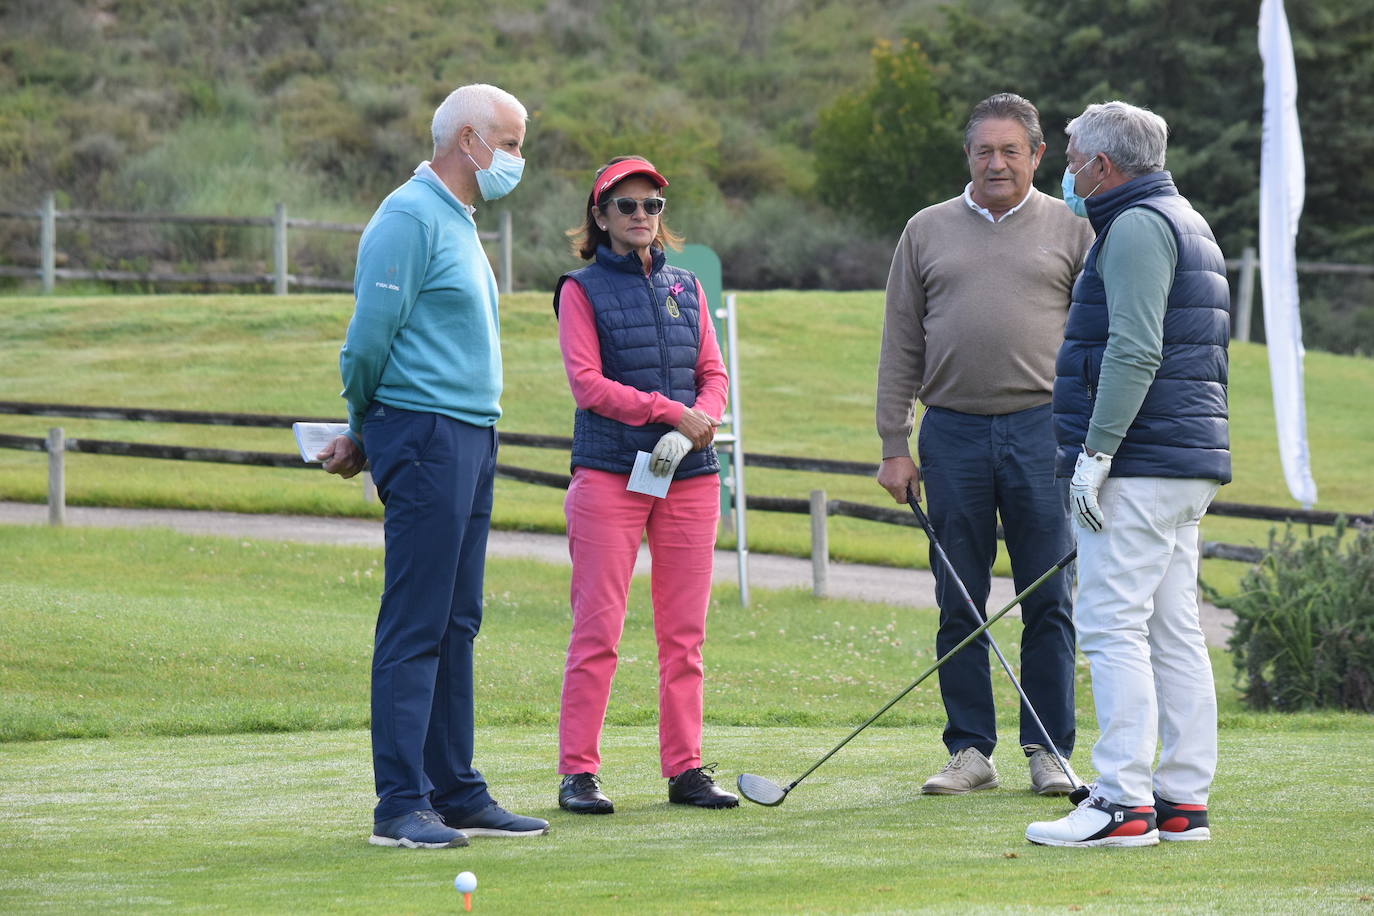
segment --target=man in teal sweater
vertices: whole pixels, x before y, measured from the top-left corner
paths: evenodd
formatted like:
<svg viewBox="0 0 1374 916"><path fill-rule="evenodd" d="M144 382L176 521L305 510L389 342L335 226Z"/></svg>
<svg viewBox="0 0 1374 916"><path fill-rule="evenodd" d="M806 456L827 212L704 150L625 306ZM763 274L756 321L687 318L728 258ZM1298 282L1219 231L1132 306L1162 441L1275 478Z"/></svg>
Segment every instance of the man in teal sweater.
<svg viewBox="0 0 1374 916"><path fill-rule="evenodd" d="M368 462L385 508L385 583L375 635L371 707L373 757L377 796L371 844L391 847L438 848L467 845L467 836L534 836L547 832L547 821L508 813L491 798L481 774L473 768L473 642L481 622L485 551L491 510L502 377L496 283L477 234L472 201L497 199L512 190L522 173L526 110L513 96L495 87L477 84L457 88L436 110L432 124L434 155L380 205L361 237L355 277L355 309L339 359L350 429L319 454L327 471L351 478Z"/></svg>

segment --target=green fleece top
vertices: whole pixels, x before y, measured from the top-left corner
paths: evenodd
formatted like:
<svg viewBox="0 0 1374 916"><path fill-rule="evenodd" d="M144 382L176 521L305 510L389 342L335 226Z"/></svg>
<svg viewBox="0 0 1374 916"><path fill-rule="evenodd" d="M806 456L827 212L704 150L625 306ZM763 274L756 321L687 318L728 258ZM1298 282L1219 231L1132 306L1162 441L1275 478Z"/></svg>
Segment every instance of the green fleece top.
<svg viewBox="0 0 1374 916"><path fill-rule="evenodd" d="M501 413L499 402L503 382L500 346L497 283L481 244L472 215L427 166L422 166L413 178L385 198L361 236L355 278L355 309L339 359L352 437L362 445L362 417L373 401L408 410L437 413L479 426L494 426Z"/></svg>
<svg viewBox="0 0 1374 916"><path fill-rule="evenodd" d="M1097 267L1106 291L1109 328L1093 411L1084 444L1086 448L1114 455L1140 408L1162 360L1163 321L1178 259L1177 242L1166 219L1148 208L1136 207L1124 211L1111 223L1099 249Z"/></svg>

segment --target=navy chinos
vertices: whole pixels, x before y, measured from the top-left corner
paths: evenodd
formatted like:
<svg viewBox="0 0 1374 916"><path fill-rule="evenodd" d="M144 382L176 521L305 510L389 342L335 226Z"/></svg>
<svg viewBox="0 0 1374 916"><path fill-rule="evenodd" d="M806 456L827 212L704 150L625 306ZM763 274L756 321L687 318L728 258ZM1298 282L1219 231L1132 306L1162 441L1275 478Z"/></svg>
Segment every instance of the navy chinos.
<svg viewBox="0 0 1374 916"><path fill-rule="evenodd" d="M378 802L373 815L377 822L431 806L446 817L473 814L492 803L483 776L472 767L474 732L473 699L473 642L481 623L485 553L490 520L497 445L496 428L477 426L438 414L403 410L389 405L372 404L364 418L363 433L378 495L385 507L385 582L376 629L372 674L371 714L373 758Z"/></svg>
<svg viewBox="0 0 1374 916"><path fill-rule="evenodd" d="M1008 414L979 415L928 406L921 420L918 443L923 490L933 530L984 619L997 549L996 529L999 512L1018 594L1072 550L1074 539L1068 512L1067 480L1055 480L1055 447L1050 404ZM1072 620L1072 566L1050 579L1023 602L1019 680L1062 756L1069 757L1075 741L1074 684L1075 637ZM997 740L987 638L982 637L939 669L939 682L947 716L944 740L951 755L970 745L990 758ZM979 625L932 549L930 559L940 611L937 656L949 651ZM1031 717L1023 709L1020 722L1020 745L1045 744Z"/></svg>

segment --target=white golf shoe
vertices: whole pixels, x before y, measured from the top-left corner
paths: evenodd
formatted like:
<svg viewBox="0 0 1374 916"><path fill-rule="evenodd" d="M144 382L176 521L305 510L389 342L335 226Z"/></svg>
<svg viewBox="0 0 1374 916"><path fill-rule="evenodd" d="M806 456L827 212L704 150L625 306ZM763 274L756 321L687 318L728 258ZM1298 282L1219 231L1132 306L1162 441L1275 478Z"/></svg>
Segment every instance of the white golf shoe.
<svg viewBox="0 0 1374 916"><path fill-rule="evenodd" d="M974 747L966 747L956 752L940 771L926 781L921 788L922 794L946 795L965 794L972 791L997 788L999 784L997 772L993 762Z"/></svg>
<svg viewBox="0 0 1374 916"><path fill-rule="evenodd" d="M1037 845L1084 847L1112 846L1129 847L1158 845L1160 841L1156 821L1155 809L1151 806L1129 807L1112 803L1092 793L1077 808L1061 819L1031 823L1026 830L1026 840Z"/></svg>

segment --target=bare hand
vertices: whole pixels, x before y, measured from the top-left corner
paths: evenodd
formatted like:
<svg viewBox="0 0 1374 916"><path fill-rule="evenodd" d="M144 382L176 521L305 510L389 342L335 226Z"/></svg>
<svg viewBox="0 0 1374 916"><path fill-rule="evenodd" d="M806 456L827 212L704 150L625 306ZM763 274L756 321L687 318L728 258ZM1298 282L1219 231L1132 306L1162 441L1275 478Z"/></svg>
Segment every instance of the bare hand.
<svg viewBox="0 0 1374 916"><path fill-rule="evenodd" d="M902 456L883 459L876 480L894 499L898 503L905 505L907 501L907 489L910 487L917 501L922 499L920 471L911 457Z"/></svg>
<svg viewBox="0 0 1374 916"><path fill-rule="evenodd" d="M701 411L690 407L684 409L681 419L676 429L690 440L694 449L704 448L713 441L716 429L720 421Z"/></svg>
<svg viewBox="0 0 1374 916"><path fill-rule="evenodd" d="M323 469L328 473L336 474L345 479L353 477L362 470L367 459L348 435L339 435L315 456L323 462Z"/></svg>

